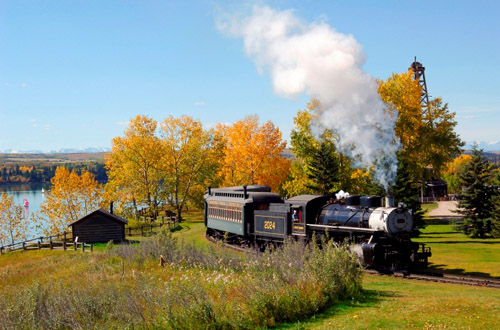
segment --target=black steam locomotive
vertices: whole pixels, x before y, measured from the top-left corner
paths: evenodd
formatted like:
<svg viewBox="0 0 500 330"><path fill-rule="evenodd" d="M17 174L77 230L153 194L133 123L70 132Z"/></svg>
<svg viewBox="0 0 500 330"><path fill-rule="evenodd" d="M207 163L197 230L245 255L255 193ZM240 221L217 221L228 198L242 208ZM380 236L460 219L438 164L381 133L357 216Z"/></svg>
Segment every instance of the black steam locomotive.
<svg viewBox="0 0 500 330"><path fill-rule="evenodd" d="M423 244L412 242L409 236L413 223L411 214L403 207L383 206L383 199L378 196L350 196L339 201L324 195L302 195L283 200L278 194L272 193L270 187L258 185L225 188L209 189L205 196L205 206L204 219L208 237L215 239L224 239L229 243L250 246L264 246L283 243L288 237L309 242L314 236L319 242L326 236L336 242L342 243L347 242L358 255L364 266L387 269L427 268L428 259L431 255L430 249Z"/></svg>

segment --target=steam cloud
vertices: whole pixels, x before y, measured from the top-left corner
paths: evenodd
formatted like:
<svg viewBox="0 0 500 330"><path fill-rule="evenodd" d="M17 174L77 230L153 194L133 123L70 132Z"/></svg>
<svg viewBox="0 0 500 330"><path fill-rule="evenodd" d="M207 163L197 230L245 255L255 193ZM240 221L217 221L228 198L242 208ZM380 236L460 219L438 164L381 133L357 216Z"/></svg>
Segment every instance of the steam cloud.
<svg viewBox="0 0 500 330"><path fill-rule="evenodd" d="M394 128L396 116L385 112L385 106L377 92L377 81L362 69L365 59L361 45L350 35L343 35L324 22L305 23L295 16L291 10L277 11L267 7L255 6L250 16L239 17L233 16L227 17L218 23L218 29L232 36L243 38L245 50L248 56L254 60L260 73L269 72L275 93L285 97L296 97L303 93L320 101L324 108L318 111L320 116L313 129L318 135L326 129L331 129L339 135L338 145L341 150L356 161L356 167L375 168L375 179L386 187L394 181L397 168L397 162L395 152L399 146L395 143Z"/></svg>

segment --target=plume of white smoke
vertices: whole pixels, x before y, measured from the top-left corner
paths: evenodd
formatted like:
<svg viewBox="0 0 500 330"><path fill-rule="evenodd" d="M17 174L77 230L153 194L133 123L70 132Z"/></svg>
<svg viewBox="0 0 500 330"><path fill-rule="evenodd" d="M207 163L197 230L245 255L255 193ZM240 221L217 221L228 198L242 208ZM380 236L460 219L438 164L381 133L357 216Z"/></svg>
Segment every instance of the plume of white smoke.
<svg viewBox="0 0 500 330"><path fill-rule="evenodd" d="M377 92L377 81L362 69L365 59L362 49L353 36L340 33L324 22L305 23L295 16L291 10L277 11L267 7L255 6L250 16L238 17L233 16L219 22L218 29L233 36L243 38L245 51L255 62L260 73L268 71L272 79L274 91L281 96L294 97L304 93L320 101L323 107L313 130L319 133L327 129L333 130L338 136L339 148L357 162L356 166L374 169L376 179L386 187L394 181L397 167L397 162L395 152L398 148L394 134L395 116L385 112L385 106Z"/></svg>

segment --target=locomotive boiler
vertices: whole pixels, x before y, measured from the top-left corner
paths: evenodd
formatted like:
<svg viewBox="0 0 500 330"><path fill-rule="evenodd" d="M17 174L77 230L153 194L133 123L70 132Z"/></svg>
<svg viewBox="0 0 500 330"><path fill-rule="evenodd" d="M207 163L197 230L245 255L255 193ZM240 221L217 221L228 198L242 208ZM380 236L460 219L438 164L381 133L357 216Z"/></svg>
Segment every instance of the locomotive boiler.
<svg viewBox="0 0 500 330"><path fill-rule="evenodd" d="M346 198L338 199L323 195L302 195L283 200L278 194L272 193L268 186L254 185L213 189L209 188L205 196L205 224L207 228L207 236L217 239L225 238L228 243L261 247L273 244L280 244L290 237L294 239L309 242L316 238L317 243L327 240L349 245L352 251L356 252L363 265L368 267L390 269L399 269L422 268L427 266L428 258L431 254L430 249L424 245L411 241L409 234L413 226L411 213L402 205L396 207L384 204L381 196L350 196Z"/></svg>

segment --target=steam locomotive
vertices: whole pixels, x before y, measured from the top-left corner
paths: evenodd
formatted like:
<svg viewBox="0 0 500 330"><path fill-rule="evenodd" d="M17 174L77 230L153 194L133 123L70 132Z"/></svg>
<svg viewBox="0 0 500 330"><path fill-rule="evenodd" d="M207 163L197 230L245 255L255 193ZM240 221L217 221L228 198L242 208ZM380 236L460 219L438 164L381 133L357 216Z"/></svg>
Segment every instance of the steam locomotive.
<svg viewBox="0 0 500 330"><path fill-rule="evenodd" d="M207 237L214 239L224 239L228 243L249 246L263 247L282 243L290 237L310 243L314 237L319 243L325 238L332 239L336 242L349 244L351 250L356 252L362 264L371 268L395 270L402 269L425 268L431 255L430 248L420 243L412 242L409 235L413 225L411 213L402 205L396 207L389 205L383 206L383 199L379 196L350 196L339 200L323 195L302 195L283 200L277 193L272 193L270 187L261 185L252 185L213 189L209 188L205 195L205 204L204 217Z"/></svg>

